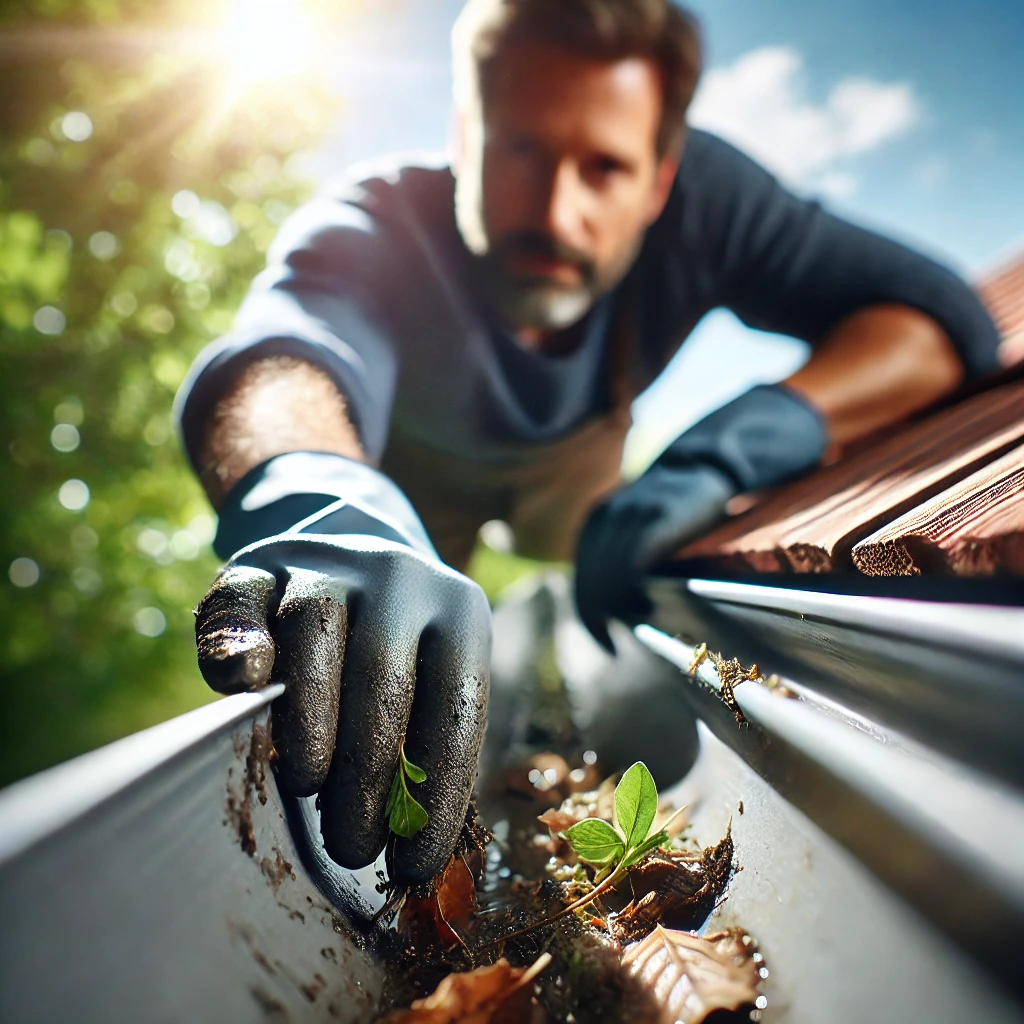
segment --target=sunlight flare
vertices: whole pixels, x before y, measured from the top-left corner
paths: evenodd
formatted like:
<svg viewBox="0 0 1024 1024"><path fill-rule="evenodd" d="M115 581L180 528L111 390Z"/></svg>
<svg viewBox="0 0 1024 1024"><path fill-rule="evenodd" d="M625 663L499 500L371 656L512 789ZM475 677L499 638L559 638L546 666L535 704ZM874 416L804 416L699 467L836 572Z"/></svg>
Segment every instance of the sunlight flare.
<svg viewBox="0 0 1024 1024"><path fill-rule="evenodd" d="M299 0L230 0L228 15L222 34L223 51L229 56L234 73L244 81L274 80L289 77L303 71L311 54L313 35L308 21Z"/></svg>

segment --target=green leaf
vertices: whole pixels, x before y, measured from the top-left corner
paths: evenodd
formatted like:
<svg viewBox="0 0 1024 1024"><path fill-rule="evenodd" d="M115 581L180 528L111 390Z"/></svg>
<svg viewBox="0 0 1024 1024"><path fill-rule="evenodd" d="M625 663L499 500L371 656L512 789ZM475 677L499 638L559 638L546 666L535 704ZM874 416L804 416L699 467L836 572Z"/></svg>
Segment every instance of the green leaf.
<svg viewBox="0 0 1024 1024"><path fill-rule="evenodd" d="M406 798L399 809L390 816L390 829L398 835L406 839L411 839L427 824L428 816L426 809L407 793Z"/></svg>
<svg viewBox="0 0 1024 1024"><path fill-rule="evenodd" d="M390 830L409 840L424 827L428 820L428 814L421 804L409 793L406 777L416 783L423 783L428 778L424 770L408 761L404 754L404 737L400 745L399 763L392 783L386 807Z"/></svg>
<svg viewBox="0 0 1024 1024"><path fill-rule="evenodd" d="M387 807L390 829L402 838L411 839L425 826L428 820L428 815L424 808L409 794L405 781L403 766L400 764L390 791Z"/></svg>
<svg viewBox="0 0 1024 1024"><path fill-rule="evenodd" d="M657 812L658 798L657 790L653 777L643 762L636 762L623 775L615 791L615 803L618 825L625 837L627 848L635 847L645 839Z"/></svg>
<svg viewBox="0 0 1024 1024"><path fill-rule="evenodd" d="M573 825L565 833L567 839L580 859L595 865L605 865L620 857L625 849L622 837L608 822L597 818L588 818Z"/></svg>
<svg viewBox="0 0 1024 1024"><path fill-rule="evenodd" d="M385 811L390 817L399 803L403 798L403 788L404 790L401 768L399 768L394 777L390 789Z"/></svg>
<svg viewBox="0 0 1024 1024"><path fill-rule="evenodd" d="M408 760L403 753L402 760L405 772L411 781L418 784L422 783L426 780L427 776L425 771Z"/></svg>
<svg viewBox="0 0 1024 1024"><path fill-rule="evenodd" d="M623 860L622 867L628 867L637 863L646 855L658 847L667 845L672 841L668 833L662 830L649 837L636 847L628 851Z"/></svg>

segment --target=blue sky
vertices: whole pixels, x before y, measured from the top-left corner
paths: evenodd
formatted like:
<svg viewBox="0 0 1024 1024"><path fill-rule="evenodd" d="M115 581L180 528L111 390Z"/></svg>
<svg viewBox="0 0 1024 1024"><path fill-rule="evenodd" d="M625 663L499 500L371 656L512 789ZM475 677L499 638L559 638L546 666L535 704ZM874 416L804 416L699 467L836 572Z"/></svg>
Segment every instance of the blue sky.
<svg viewBox="0 0 1024 1024"><path fill-rule="evenodd" d="M700 0L690 5L703 24L707 71L693 111L693 120L733 139L802 193L816 195L842 215L898 236L974 277L1024 245L1024 0L855 0ZM449 119L448 31L462 0L400 0L375 7L372 18L335 54L330 75L346 101L345 113L317 161L322 172L384 151L443 147ZM749 332L727 313L715 313L702 324L673 365L671 375L636 406L640 427L630 457L636 462L696 417L757 381L786 376L804 357L802 345ZM677 397L682 383L693 396L693 379L703 380L702 401L681 410Z"/></svg>

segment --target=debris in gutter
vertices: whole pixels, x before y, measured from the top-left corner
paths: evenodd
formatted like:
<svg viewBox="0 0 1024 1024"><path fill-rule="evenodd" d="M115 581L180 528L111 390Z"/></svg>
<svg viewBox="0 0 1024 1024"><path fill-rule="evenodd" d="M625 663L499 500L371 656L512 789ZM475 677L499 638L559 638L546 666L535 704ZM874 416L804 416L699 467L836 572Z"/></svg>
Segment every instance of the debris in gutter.
<svg viewBox="0 0 1024 1024"><path fill-rule="evenodd" d="M609 917L608 926L613 937L624 943L631 943L645 937L662 924L675 928L691 929L698 926L707 918L724 895L727 884L733 872L733 845L730 825L725 837L717 844L704 850L698 855L681 851L656 851L629 871L629 880L634 894L633 899L622 911Z"/></svg>
<svg viewBox="0 0 1024 1024"><path fill-rule="evenodd" d="M724 900L734 868L731 828L719 842L704 850L685 837L685 808L677 811L659 800L646 767L634 765L634 790L625 793L610 779L588 792L573 793L536 816L536 803L547 803L547 789L527 812L523 839L515 842L511 826L503 822L503 842L466 840L438 878L395 903L394 926L383 933L381 949L392 968L391 1007L406 1006L380 1018L387 1024L501 1024L513 1021L592 1021L598 1024L677 1019L696 1023L715 1011L757 1008L759 975L751 957L756 947L727 932L701 939L689 930L704 928L713 910ZM603 861L599 845L605 831L613 853Z"/></svg>
<svg viewBox="0 0 1024 1024"><path fill-rule="evenodd" d="M747 669L736 659L724 659L720 653L709 650L706 643L701 643L694 651L694 656L687 673L695 678L700 666L710 660L718 675L720 683L719 695L725 704L734 715L738 725L746 725L746 720L735 696L735 687L746 681L757 682L771 689L784 689L777 676L765 677L755 662Z"/></svg>
<svg viewBox="0 0 1024 1024"><path fill-rule="evenodd" d="M254 857L256 853L256 842L253 824L253 800L257 799L262 806L267 804L266 779L268 766L273 766L277 758L269 727L254 723L248 745L243 736L236 736L233 743L237 763L228 769L228 782L226 803L227 821L237 833L239 844L247 856ZM234 769L240 765L244 765L241 779L236 783L234 779Z"/></svg>
<svg viewBox="0 0 1024 1024"><path fill-rule="evenodd" d="M429 997L414 1001L409 1009L394 1012L386 1018L386 1024L510 1024L536 1019L531 1004L531 983L552 961L550 954L542 953L529 968L513 968L506 959L501 959L489 966L479 967L465 973L447 975Z"/></svg>
<svg viewBox="0 0 1024 1024"><path fill-rule="evenodd" d="M438 945L446 950L465 945L456 928L465 926L477 908L474 877L461 855L455 854L437 879L427 887L427 892L408 894L398 916L397 931L415 948L423 949Z"/></svg>
<svg viewBox="0 0 1024 1024"><path fill-rule="evenodd" d="M661 1013L651 1020L652 1024L697 1024L717 1010L737 1010L749 1004L761 1010L768 1002L758 991L759 980L768 974L760 959L755 959L756 943L739 928L704 937L658 925L644 940L629 947L623 957L623 965L657 994L661 1004Z"/></svg>

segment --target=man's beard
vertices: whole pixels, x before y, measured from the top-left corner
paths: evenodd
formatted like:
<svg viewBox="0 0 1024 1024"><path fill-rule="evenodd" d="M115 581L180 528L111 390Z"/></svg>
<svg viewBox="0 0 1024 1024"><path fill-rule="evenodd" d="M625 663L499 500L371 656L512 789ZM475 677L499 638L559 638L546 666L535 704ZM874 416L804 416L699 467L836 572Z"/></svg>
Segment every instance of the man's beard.
<svg viewBox="0 0 1024 1024"><path fill-rule="evenodd" d="M611 273L601 274L596 265L586 254L555 241L541 232L525 230L508 235L501 239L485 254L478 257L482 284L488 300L504 321L512 328L533 328L543 330L562 330L578 322L601 296L616 285L634 259L635 249ZM508 268L517 257L540 257L570 264L578 270L579 284L567 285L543 276L515 273Z"/></svg>

